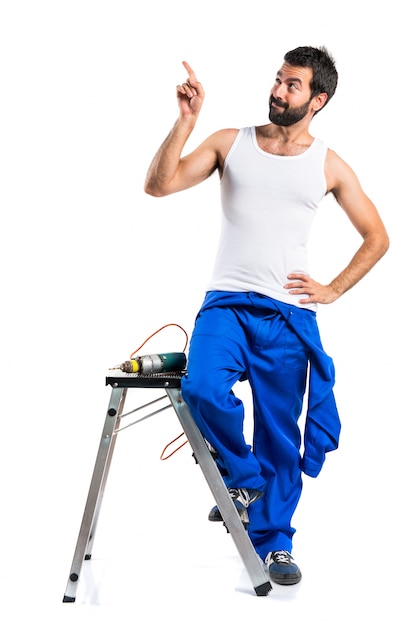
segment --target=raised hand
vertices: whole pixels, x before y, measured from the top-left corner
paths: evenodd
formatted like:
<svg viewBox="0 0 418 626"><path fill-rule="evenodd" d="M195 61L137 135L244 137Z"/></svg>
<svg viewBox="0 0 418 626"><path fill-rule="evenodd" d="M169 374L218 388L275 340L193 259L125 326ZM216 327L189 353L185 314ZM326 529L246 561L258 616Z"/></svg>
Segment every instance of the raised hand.
<svg viewBox="0 0 418 626"><path fill-rule="evenodd" d="M183 65L188 73L188 80L181 85L177 85L177 96L180 112L182 116L186 116L190 115L197 116L199 113L202 106L205 95L203 88L200 82L197 81L195 74L190 65L185 61L183 61Z"/></svg>

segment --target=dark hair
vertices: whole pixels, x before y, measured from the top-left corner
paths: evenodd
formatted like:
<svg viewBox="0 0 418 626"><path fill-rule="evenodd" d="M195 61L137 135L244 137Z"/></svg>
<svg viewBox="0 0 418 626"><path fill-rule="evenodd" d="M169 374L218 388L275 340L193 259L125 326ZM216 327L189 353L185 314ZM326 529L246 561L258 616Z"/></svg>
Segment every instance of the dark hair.
<svg viewBox="0 0 418 626"><path fill-rule="evenodd" d="M338 76L334 60L326 48L322 46L318 48L307 46L303 46L287 52L284 57L285 62L293 66L312 68L313 76L310 85L312 93L312 98L321 93L327 93L327 99L324 106L327 104L334 94L337 86Z"/></svg>

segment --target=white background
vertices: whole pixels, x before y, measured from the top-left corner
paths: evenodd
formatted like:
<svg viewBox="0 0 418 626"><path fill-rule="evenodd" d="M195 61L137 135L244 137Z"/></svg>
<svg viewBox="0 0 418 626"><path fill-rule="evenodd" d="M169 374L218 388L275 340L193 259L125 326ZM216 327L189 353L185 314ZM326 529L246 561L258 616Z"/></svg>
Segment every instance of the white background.
<svg viewBox="0 0 418 626"><path fill-rule="evenodd" d="M413 0L378 0L266 2L166 0L3 0L0 6L0 128L2 448L0 463L2 490L0 620L9 626L33 619L56 624L169 624L283 623L295 625L415 624L416 557L416 366L417 338L415 317L416 231L416 26ZM297 515L294 554L305 578L295 589L275 588L267 598L256 598L230 537L219 527L205 521L213 498L187 446L166 462L158 460L163 447L182 431L171 411L120 434L104 501L92 561L84 566L75 605L62 602L110 392L104 381L108 368L124 360L152 333L168 322L182 325L189 335L211 271L219 227L218 181L215 176L197 188L162 200L145 196L142 185L149 162L178 115L174 87L186 78L181 62L188 60L208 94L188 150L217 128L267 123L269 91L286 50L302 45L327 45L335 58L341 79L334 99L314 121L311 129L350 163L379 210L391 236L391 251L357 287L331 306L320 308L318 315L324 344L337 367L336 393L343 424L340 449L330 455L318 479L308 479ZM311 241L311 271L316 280L327 282L343 268L361 242L341 210L327 197L318 215ZM184 334L173 326L148 343L143 353L183 350ZM141 403L140 392L130 392L131 404Z"/></svg>

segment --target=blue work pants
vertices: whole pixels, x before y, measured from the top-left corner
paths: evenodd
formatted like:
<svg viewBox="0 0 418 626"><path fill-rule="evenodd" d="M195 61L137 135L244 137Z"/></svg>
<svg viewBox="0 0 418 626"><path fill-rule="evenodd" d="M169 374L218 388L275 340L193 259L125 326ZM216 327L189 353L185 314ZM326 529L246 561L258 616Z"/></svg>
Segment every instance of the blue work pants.
<svg viewBox="0 0 418 626"><path fill-rule="evenodd" d="M242 487L258 489L264 492L264 496L249 507L249 534L257 552L263 559L270 550L291 550L294 530L291 520L299 500L302 488L300 445L301 437L298 421L301 414L306 383L309 354L306 346L287 322L287 315L291 315L293 306L283 304L280 311L269 308L264 297L254 293L241 294L239 306L227 305L204 307L198 314L189 349L187 374L182 381L182 394L202 434L219 454L218 463L227 487ZM237 381L248 379L253 395L253 440L251 445L244 439L244 405L232 389ZM309 311L302 311L308 315L316 315Z"/></svg>

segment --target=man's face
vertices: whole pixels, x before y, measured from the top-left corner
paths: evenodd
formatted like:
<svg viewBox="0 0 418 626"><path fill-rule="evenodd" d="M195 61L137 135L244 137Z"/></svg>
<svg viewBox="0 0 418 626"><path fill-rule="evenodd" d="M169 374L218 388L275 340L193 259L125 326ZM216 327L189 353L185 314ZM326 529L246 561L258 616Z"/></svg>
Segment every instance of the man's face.
<svg viewBox="0 0 418 626"><path fill-rule="evenodd" d="M310 84L312 77L312 68L294 67L285 63L279 71L277 75L275 84L271 91L269 101L269 118L272 123L281 126L290 126L302 120L309 112L312 99Z"/></svg>

